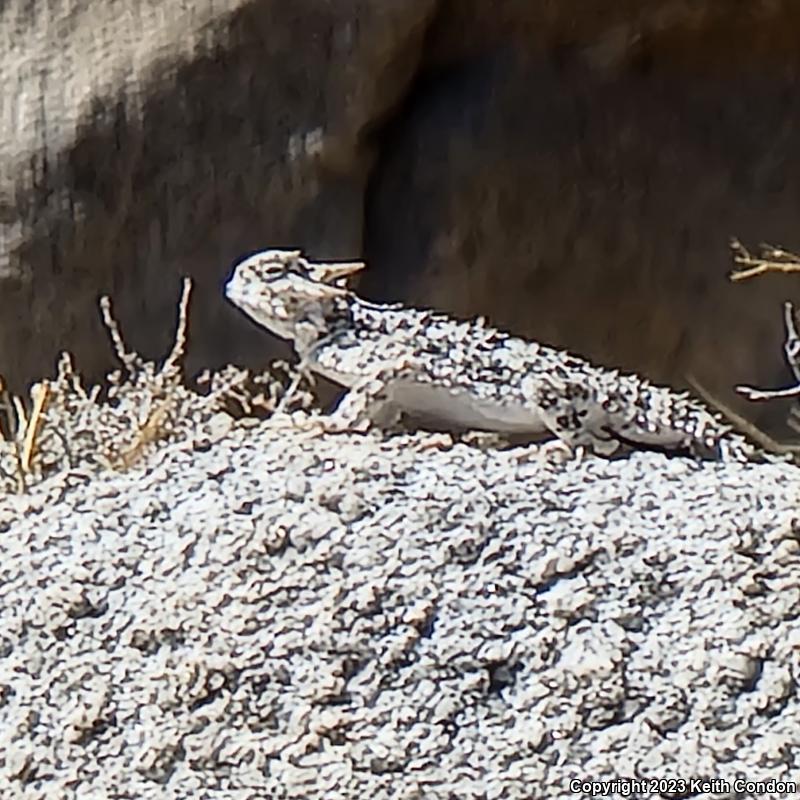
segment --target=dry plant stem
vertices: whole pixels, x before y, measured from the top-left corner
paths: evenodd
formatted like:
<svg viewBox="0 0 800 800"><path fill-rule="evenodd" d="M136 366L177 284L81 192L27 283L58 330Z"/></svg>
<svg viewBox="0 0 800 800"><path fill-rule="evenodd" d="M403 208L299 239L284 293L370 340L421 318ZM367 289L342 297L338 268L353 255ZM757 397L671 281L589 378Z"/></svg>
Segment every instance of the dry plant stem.
<svg viewBox="0 0 800 800"><path fill-rule="evenodd" d="M767 451L779 454L794 453L800 452L800 445L786 445L778 442L763 431L738 414L713 395L693 376L687 374L686 379L690 386L711 406L717 409L737 430L746 435Z"/></svg>
<svg viewBox="0 0 800 800"><path fill-rule="evenodd" d="M797 433L800 433L800 410L796 406L789 410L789 414L787 420L787 424L791 429Z"/></svg>
<svg viewBox="0 0 800 800"><path fill-rule="evenodd" d="M33 397L33 408L26 429L21 459L21 468L24 473L29 472L31 460L35 448L36 440L36 436L44 407L49 393L49 385L45 382L38 386Z"/></svg>
<svg viewBox="0 0 800 800"><path fill-rule="evenodd" d="M327 343L334 337L330 336L326 336L317 343L301 360L297 366L294 378L279 402L275 409L276 414L284 412L297 390L302 380L306 379L311 386L314 387L314 375L310 368L311 362L318 348Z"/></svg>
<svg viewBox="0 0 800 800"><path fill-rule="evenodd" d="M122 364L128 371L132 371L138 359L135 353L128 352L126 348L117 323L112 314L110 297L103 295L99 301L103 322L109 333L115 353Z"/></svg>
<svg viewBox="0 0 800 800"><path fill-rule="evenodd" d="M188 321L188 308L192 287L192 279L184 276L182 283L181 297L179 303L179 312L174 341L172 349L164 362L161 373L165 375L178 371L186 348Z"/></svg>
<svg viewBox="0 0 800 800"><path fill-rule="evenodd" d="M784 304L784 319L786 331L786 337L784 348L785 357L797 381L794 386L776 390L764 390L746 386L737 386L736 390L751 401L760 401L781 398L788 398L800 396L800 363L798 359L800 355L800 338L798 334L794 317L794 311L792 303L788 301Z"/></svg>
<svg viewBox="0 0 800 800"><path fill-rule="evenodd" d="M188 323L188 307L192 286L191 278L185 277L182 283L181 298L179 304L179 315L173 347L163 364L161 373L167 375L179 370L179 363L185 352L187 327ZM140 360L138 355L127 350L117 322L113 317L110 298L105 295L100 298L100 305L103 322L109 332L116 355L125 368L131 371Z"/></svg>
<svg viewBox="0 0 800 800"><path fill-rule="evenodd" d="M145 420L139 425L134 443L117 457L115 465L127 470L135 463L148 445L165 437L170 409L170 398L159 397L156 404L150 410ZM188 327L188 309L193 281L186 276L182 282L181 298L179 302L178 317L173 345L158 373L158 377L167 383L177 380L181 370L180 362L185 353ZM140 361L139 355L127 351L117 322L113 317L109 298L105 295L100 301L103 320L112 340L116 354L124 366L132 373Z"/></svg>
<svg viewBox="0 0 800 800"><path fill-rule="evenodd" d="M313 386L313 376L309 370L308 365L311 359L307 356L297 365L295 376L276 407L274 413L276 414L283 413L286 409L290 401L296 392L301 382L305 377Z"/></svg>
<svg viewBox="0 0 800 800"><path fill-rule="evenodd" d="M784 344L784 352L786 360L792 371L797 382L800 383L800 336L797 331L794 312L793 305L789 300L784 303L784 318L786 333L786 340Z"/></svg>
<svg viewBox="0 0 800 800"><path fill-rule="evenodd" d="M0 375L0 402L2 402L3 410L6 417L6 422L8 426L8 433L11 440L16 441L17 439L19 427L18 424L18 418L12 405L12 400L6 388L3 378Z"/></svg>
<svg viewBox="0 0 800 800"><path fill-rule="evenodd" d="M734 262L744 268L730 273L729 277L731 281L739 281L747 279L769 272L781 272L785 273L800 272L800 255L768 244L760 244L760 255L754 256L744 247L738 239L732 238L730 245L734 255Z"/></svg>
<svg viewBox="0 0 800 800"><path fill-rule="evenodd" d="M168 413L168 401L163 401L150 411L144 423L138 432L136 442L129 448L120 454L117 460L117 466L127 470L137 461L147 445L157 442L165 435L165 425Z"/></svg>
<svg viewBox="0 0 800 800"><path fill-rule="evenodd" d="M17 403L13 402L6 388L4 380L0 377L0 395L9 428L9 434L11 442L13 446L16 471L17 487L17 492L22 494L26 489L26 482L25 473L22 467L22 457L19 443L20 421ZM13 398L16 402L19 398Z"/></svg>
<svg viewBox="0 0 800 800"><path fill-rule="evenodd" d="M741 385L737 386L735 390L751 401L762 401L774 399L789 398L800 396L800 384L794 386L776 390L761 390L753 387Z"/></svg>
<svg viewBox="0 0 800 800"><path fill-rule="evenodd" d="M16 423L14 442L15 458L17 470L17 489L20 494L27 489L26 471L23 467L21 443L28 428L28 421L24 403L21 398L17 396L12 396L12 401L15 413Z"/></svg>
<svg viewBox="0 0 800 800"><path fill-rule="evenodd" d="M18 437L23 436L22 432L27 429L27 415L24 404L21 398L17 396L13 396L12 401L14 408L16 423L16 429Z"/></svg>

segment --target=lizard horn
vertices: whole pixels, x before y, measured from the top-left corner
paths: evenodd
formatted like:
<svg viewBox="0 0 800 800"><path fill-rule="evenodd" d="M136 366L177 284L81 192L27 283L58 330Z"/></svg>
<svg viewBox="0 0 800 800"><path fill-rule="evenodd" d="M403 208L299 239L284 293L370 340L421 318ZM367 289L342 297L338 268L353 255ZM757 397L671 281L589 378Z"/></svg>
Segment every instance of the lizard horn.
<svg viewBox="0 0 800 800"><path fill-rule="evenodd" d="M317 264L314 265L315 277L322 282L329 283L339 279L348 277L364 269L366 265L364 262L329 262L331 263Z"/></svg>

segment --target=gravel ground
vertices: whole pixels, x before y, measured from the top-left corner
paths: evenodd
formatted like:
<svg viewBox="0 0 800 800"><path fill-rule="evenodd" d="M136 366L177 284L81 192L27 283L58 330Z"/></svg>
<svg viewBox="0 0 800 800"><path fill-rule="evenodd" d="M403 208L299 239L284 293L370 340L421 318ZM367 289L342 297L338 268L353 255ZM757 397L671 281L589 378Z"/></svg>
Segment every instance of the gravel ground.
<svg viewBox="0 0 800 800"><path fill-rule="evenodd" d="M789 466L703 463L644 452L613 460L549 461L538 448L485 449L437 435L322 435L269 422L238 422L212 440L205 436L161 446L151 458L126 470L95 475L75 470L47 479L25 495L0 499L0 797L5 798L502 798L575 797L569 781L623 777L800 780L800 571L799 470ZM723 789L702 796L737 796Z"/></svg>

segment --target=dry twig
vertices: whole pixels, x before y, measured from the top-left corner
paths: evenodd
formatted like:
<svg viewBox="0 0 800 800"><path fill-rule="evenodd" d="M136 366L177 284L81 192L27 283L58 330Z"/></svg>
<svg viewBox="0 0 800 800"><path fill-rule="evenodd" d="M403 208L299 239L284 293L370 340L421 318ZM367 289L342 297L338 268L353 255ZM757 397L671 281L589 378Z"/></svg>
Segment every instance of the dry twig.
<svg viewBox="0 0 800 800"><path fill-rule="evenodd" d="M759 401L800 396L800 338L797 331L792 303L788 301L784 303L784 320L786 332L786 339L783 348L786 360L796 379L795 385L783 389L771 390L764 390L742 385L736 387L737 391L751 401Z"/></svg>
<svg viewBox="0 0 800 800"><path fill-rule="evenodd" d="M766 451L779 454L796 453L800 452L800 445L789 445L778 442L762 430L737 413L716 397L697 380L694 376L688 375L686 380L696 393L709 405L717 410L741 433L747 436Z"/></svg>
<svg viewBox="0 0 800 800"><path fill-rule="evenodd" d="M41 416L49 393L49 386L46 381L33 388L32 393L33 405L30 418L27 423L25 431L24 442L21 457L21 468L24 473L30 472L31 460L36 444L36 437L41 420Z"/></svg>
<svg viewBox="0 0 800 800"><path fill-rule="evenodd" d="M759 245L759 253L756 257L748 251L737 238L732 238L730 244L733 254L734 262L743 268L730 273L729 277L731 281L740 281L769 272L800 272L800 255L765 243Z"/></svg>

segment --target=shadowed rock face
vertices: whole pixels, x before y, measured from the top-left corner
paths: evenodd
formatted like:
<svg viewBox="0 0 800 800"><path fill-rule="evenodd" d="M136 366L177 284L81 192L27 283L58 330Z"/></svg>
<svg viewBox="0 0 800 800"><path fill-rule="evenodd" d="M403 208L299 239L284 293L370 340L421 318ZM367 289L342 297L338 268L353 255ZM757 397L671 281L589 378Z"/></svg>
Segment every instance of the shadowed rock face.
<svg viewBox="0 0 800 800"><path fill-rule="evenodd" d="M69 347L90 373L98 374L111 364L111 352L100 328L96 297L109 291L130 344L152 355L163 352L170 337L181 274L196 278L190 368L264 354L264 342L222 301L221 286L234 258L267 245L300 245L326 257L350 256L362 250L363 206L371 153L361 142L362 130L396 104L415 69L433 0L413 2L236 2L64 4L61 17L53 18L20 1L7 3L0 16L0 79L3 85L0 150L0 365L14 386L51 371L57 350Z"/></svg>
<svg viewBox="0 0 800 800"><path fill-rule="evenodd" d="M745 4L734 12L728 3L671 1L584 3L364 0L360 2L196 2L186 11L178 4L65 4L55 15L14 0L0 14L0 369L15 387L50 371L58 349L71 349L84 370L97 376L111 365L110 349L100 330L96 295L111 292L129 344L151 357L168 348L180 274L195 277L189 370L233 360L254 365L281 350L222 301L220 288L234 259L267 246L299 246L316 258L366 256L371 262L360 289L374 298L407 300L466 315L487 314L497 325L678 385L691 373L720 398L769 425L780 406L748 407L730 392L734 382L775 384L787 381L780 359L780 301L795 294L799 278L770 276L745 285L727 284L729 236L799 247L800 123L797 94L800 11L788 0Z"/></svg>

